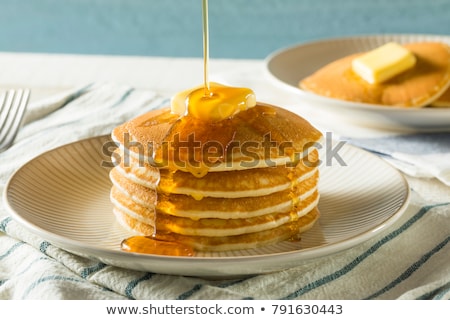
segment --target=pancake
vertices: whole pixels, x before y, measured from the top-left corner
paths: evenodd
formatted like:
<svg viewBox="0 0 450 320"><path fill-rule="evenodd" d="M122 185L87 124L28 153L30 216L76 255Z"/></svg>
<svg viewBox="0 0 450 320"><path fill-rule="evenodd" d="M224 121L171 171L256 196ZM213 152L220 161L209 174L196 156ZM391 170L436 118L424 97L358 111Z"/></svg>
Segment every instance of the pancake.
<svg viewBox="0 0 450 320"><path fill-rule="evenodd" d="M405 44L403 45L416 56L416 66L380 84L370 84L353 72L351 65L352 60L364 53L353 54L330 63L306 78L300 81L299 86L304 90L332 98L350 101L389 106L414 107L424 107L430 104L445 92L450 85L450 47L444 43L426 42Z"/></svg>
<svg viewBox="0 0 450 320"><path fill-rule="evenodd" d="M133 157L145 162L156 168L164 168L188 172L200 177L208 172L242 170L279 165L287 165L303 158L314 145L320 142L322 135L306 120L284 109L278 107L260 103L254 107L238 114L231 118L218 122L212 122L205 125L204 121L191 117L181 117L171 113L169 108L165 108L142 115L114 129L111 138Z"/></svg>
<svg viewBox="0 0 450 320"><path fill-rule="evenodd" d="M179 171L173 172L166 170L159 170L145 163L140 163L136 158L130 158L129 162L122 161L117 165L116 170L120 171L123 176L136 183L152 189L158 188L159 191L163 193L186 194L198 199L205 197L239 198L247 196L258 196L270 194L288 188L291 184L295 184L309 177L317 171L318 155L318 150L311 150L310 154L296 163L288 166L281 166L242 170L211 172L200 179L192 179L192 175L188 172ZM122 152L117 151L122 160L124 157ZM291 177L297 177L294 182ZM218 185L217 181L222 181Z"/></svg>
<svg viewBox="0 0 450 320"><path fill-rule="evenodd" d="M251 217L241 218L234 218L224 219L223 217L217 218L210 218L194 219L183 217L178 217L165 214L158 210L152 210L133 201L116 188L112 188L111 195L112 202L115 208L133 218L141 222L157 228L158 232L171 232L184 235L217 236L229 236L261 231L273 228L288 222L294 221L310 212L317 205L319 198L317 190L293 208L289 207L284 211L278 211Z"/></svg>
<svg viewBox="0 0 450 320"><path fill-rule="evenodd" d="M315 208L308 213L297 220L287 223L275 228L260 232L250 233L233 236L218 236L214 237L200 236L188 236L176 234L158 233L158 239L178 242L192 247L198 251L224 251L250 249L277 243L286 240L298 240L301 234L309 230L318 219L320 215L318 210ZM154 230L152 226L141 222L115 208L114 213L118 222L125 228L134 234L141 235L149 235L153 234Z"/></svg>
<svg viewBox="0 0 450 320"><path fill-rule="evenodd" d="M129 121L113 130L112 137L119 147L113 154L114 168L109 172L112 183L111 199L117 221L128 230L140 235L153 236L160 240L168 240L189 245L199 251L221 251L253 248L297 237L312 226L319 216L317 208L319 197L318 185L319 177L319 154L317 148L323 135L304 119L286 110L265 104L258 105L219 122L207 122L188 116L182 117L172 114L168 108L150 112Z"/></svg>
<svg viewBox="0 0 450 320"><path fill-rule="evenodd" d="M450 89L449 87L446 91L430 104L431 107L446 108L450 107Z"/></svg>

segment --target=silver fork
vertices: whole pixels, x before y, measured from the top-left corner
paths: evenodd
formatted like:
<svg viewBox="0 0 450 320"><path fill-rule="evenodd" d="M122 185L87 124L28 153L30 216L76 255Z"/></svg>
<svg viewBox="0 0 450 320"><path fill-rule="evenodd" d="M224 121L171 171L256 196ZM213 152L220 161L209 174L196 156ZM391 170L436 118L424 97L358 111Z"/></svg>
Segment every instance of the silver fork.
<svg viewBox="0 0 450 320"><path fill-rule="evenodd" d="M0 152L4 151L11 146L19 130L28 102L30 94L30 90L26 89L12 89L5 93L0 94Z"/></svg>

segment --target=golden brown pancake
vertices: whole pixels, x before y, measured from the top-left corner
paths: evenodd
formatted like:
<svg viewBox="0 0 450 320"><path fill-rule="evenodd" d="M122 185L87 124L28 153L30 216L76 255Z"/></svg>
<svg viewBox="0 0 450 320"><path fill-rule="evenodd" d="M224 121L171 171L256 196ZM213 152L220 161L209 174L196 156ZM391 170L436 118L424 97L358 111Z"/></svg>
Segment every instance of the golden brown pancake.
<svg viewBox="0 0 450 320"><path fill-rule="evenodd" d="M332 62L308 77L300 81L299 86L304 90L332 98L350 101L389 106L414 107L423 107L428 105L438 98L450 85L450 47L444 43L428 42L404 44L415 56L417 61L414 67L380 84L370 84L353 72L351 65L352 60L363 53L354 54Z"/></svg>
<svg viewBox="0 0 450 320"><path fill-rule="evenodd" d="M318 218L317 206L319 201L318 184L319 179L317 143L321 140L322 134L302 118L283 109L263 104L258 105L217 123L200 121L196 118L175 116L167 109L149 112L116 128L111 135L119 146L113 156L116 165L110 173L112 183L111 198L117 220L126 228L135 233L188 244L197 250L220 251L252 248L289 239L310 228Z"/></svg>
<svg viewBox="0 0 450 320"><path fill-rule="evenodd" d="M158 238L162 240L173 241L189 245L199 251L223 251L249 249L272 244L286 240L298 240L301 234L307 231L312 227L319 217L319 211L315 208L308 213L297 220L287 223L275 228L264 231L252 233L248 233L235 236L219 236L215 237L199 236L188 236L170 233L159 233ZM114 213L119 223L127 229L136 234L143 235L153 235L154 229L151 225L143 223L115 208Z"/></svg>
<svg viewBox="0 0 450 320"><path fill-rule="evenodd" d="M431 107L440 107L438 108L444 107L442 108L450 107L450 89L449 87L446 91L430 104Z"/></svg>
<svg viewBox="0 0 450 320"><path fill-rule="evenodd" d="M317 130L306 120L284 109L266 104L259 105L240 113L229 119L205 125L204 121L191 117L180 117L171 113L169 107L142 115L114 129L111 137L133 156L159 168L167 168L189 172L200 177L207 172L221 171L244 170L251 168L272 166L276 164L286 164L304 157L303 153L322 137L321 133ZM209 146L218 146L217 152L209 150ZM270 143L270 147L265 146ZM188 150L193 152L184 152Z"/></svg>
<svg viewBox="0 0 450 320"><path fill-rule="evenodd" d="M236 198L240 198L249 190L252 192L246 196L266 195L280 190L284 190L288 186L310 176L317 170L318 151L313 149L307 157L291 165L269 167L244 170L223 171L211 172L200 179L192 179L192 174L188 172L180 171L159 170L146 163L140 163L137 159L132 158L126 165L124 160L115 168L120 171L123 176L134 182L153 189L157 187L159 191L163 193L186 194L193 196L198 199L206 196ZM291 176L296 176L298 181L292 181ZM117 151L123 160L123 152ZM216 181L221 181L220 185Z"/></svg>
<svg viewBox="0 0 450 320"><path fill-rule="evenodd" d="M150 225L154 227L160 232L171 232L186 235L219 236L230 236L267 230L297 219L305 215L316 206L319 198L317 190L293 208L289 207L283 211L272 212L258 216L242 218L236 217L225 219L221 218L212 218L192 219L188 217L178 217L165 214L158 210L152 210L133 201L113 186L111 196L115 208L142 222Z"/></svg>

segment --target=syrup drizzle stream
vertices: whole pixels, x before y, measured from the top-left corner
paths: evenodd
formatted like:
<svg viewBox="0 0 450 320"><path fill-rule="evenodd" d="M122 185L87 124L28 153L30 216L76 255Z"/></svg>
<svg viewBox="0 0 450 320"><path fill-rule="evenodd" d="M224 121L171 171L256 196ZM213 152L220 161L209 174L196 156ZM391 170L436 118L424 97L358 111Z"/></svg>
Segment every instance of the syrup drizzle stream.
<svg viewBox="0 0 450 320"><path fill-rule="evenodd" d="M209 38L208 15L208 0L202 0L202 11L203 33L203 49L204 71L204 82L205 96L208 96L210 94L209 73L208 66L209 68Z"/></svg>

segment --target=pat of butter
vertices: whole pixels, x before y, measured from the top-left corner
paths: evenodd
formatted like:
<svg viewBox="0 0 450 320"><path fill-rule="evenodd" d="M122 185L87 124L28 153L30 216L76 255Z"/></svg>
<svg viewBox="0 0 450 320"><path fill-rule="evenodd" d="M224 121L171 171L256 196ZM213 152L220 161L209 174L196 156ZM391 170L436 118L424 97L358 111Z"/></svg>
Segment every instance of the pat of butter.
<svg viewBox="0 0 450 320"><path fill-rule="evenodd" d="M414 54L404 47L394 42L390 42L367 53L357 58L352 61L352 67L353 71L366 81L372 84L380 83L390 79L395 76L411 68L415 65L416 61Z"/></svg>
<svg viewBox="0 0 450 320"><path fill-rule="evenodd" d="M217 122L231 117L240 112L248 109L256 105L256 98L254 93L251 89L245 88L228 87L217 83L211 82L209 91L203 86L180 92L173 97L171 103L171 112L183 116L190 115L201 120Z"/></svg>

